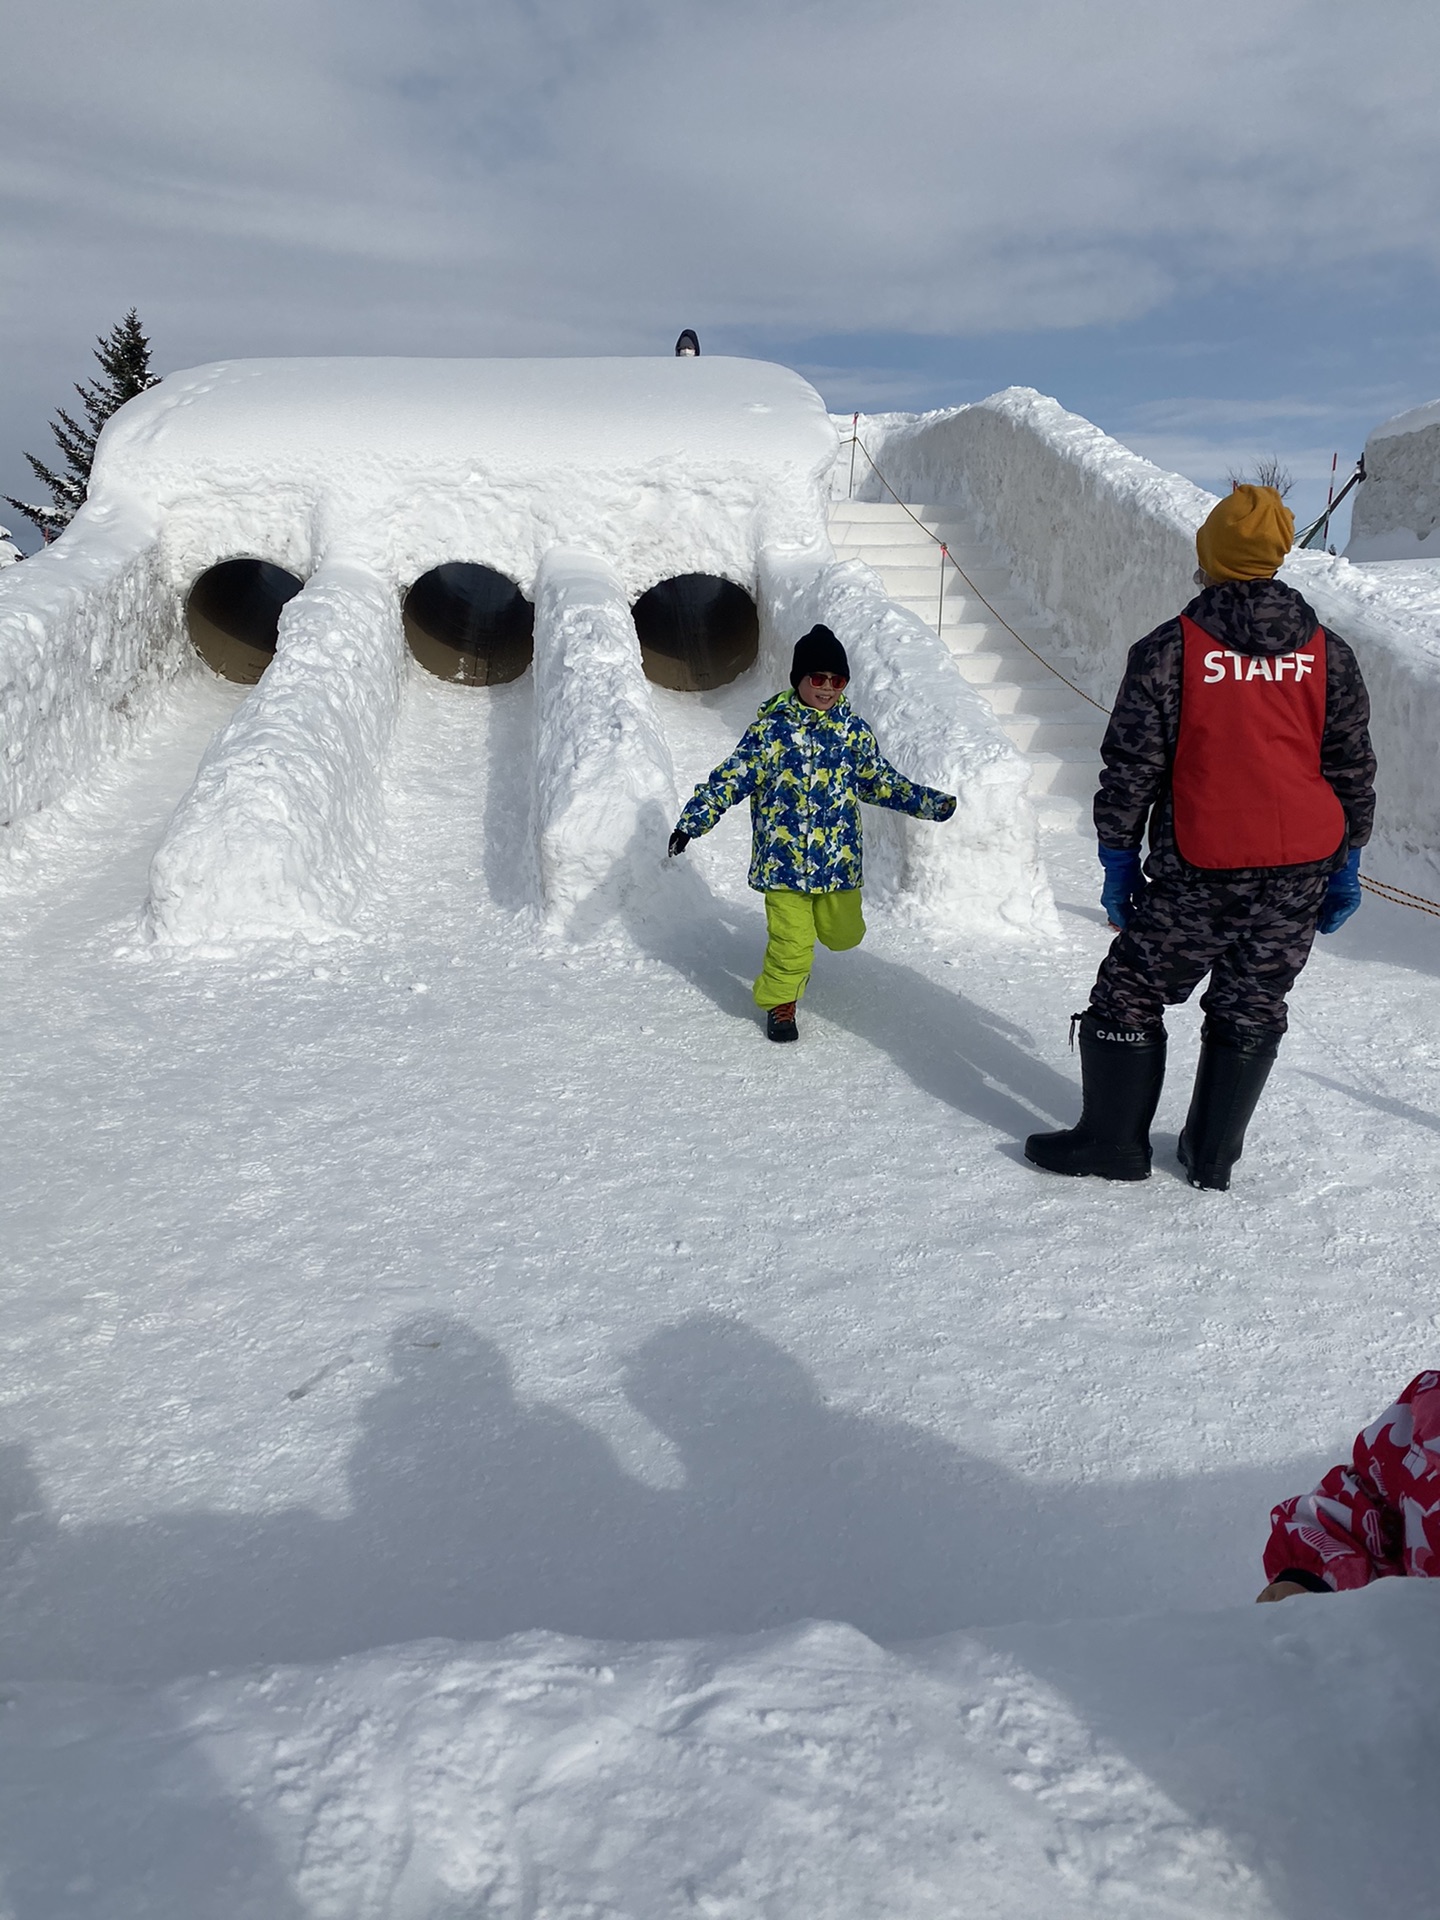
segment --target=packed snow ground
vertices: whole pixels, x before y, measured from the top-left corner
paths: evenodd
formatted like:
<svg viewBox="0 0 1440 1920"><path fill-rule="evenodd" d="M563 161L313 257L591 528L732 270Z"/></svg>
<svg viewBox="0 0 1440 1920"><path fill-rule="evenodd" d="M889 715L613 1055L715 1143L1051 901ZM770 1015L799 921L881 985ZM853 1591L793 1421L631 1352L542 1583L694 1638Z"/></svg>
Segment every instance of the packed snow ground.
<svg viewBox="0 0 1440 1920"><path fill-rule="evenodd" d="M381 875L354 939L196 959L146 945L136 924L151 854L206 745L239 696L194 668L136 751L35 827L4 885L5 1378L0 1463L0 1914L19 1920L673 1916L1291 1916L1325 1920L1434 1909L1438 1594L1423 1585L1253 1609L1269 1503L1306 1485L1437 1348L1440 1126L1435 1089L1440 942L1432 921L1375 901L1319 952L1292 999L1292 1028L1230 1196L1192 1192L1173 1168L1198 1015L1177 1013L1154 1180L1138 1189L1044 1179L1019 1157L1025 1131L1075 1116L1077 1073L1064 1039L1106 942L1088 834L1047 836L1059 938L947 944L877 921L859 953L820 957L797 1048L768 1048L747 998L763 935L739 811L680 863L655 862L652 909L615 924L541 930L528 834L531 688L451 689L412 671L405 690ZM769 689L752 678L715 696L656 695L683 790L722 754Z"/></svg>

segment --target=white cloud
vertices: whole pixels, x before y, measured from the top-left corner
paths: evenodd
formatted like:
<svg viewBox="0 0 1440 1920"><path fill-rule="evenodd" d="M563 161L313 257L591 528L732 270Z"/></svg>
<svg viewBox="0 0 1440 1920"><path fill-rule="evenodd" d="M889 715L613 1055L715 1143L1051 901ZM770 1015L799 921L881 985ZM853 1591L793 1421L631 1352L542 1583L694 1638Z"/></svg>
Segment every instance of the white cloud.
<svg viewBox="0 0 1440 1920"><path fill-rule="evenodd" d="M1181 290L1265 271L1353 276L1377 258L1440 261L1440 12L1431 1L1214 0L1202 10L1175 0L864 0L345 0L105 0L53 0L9 15L0 83L0 311L10 364L45 417L89 338L135 301L175 362L234 351L663 351L678 325L799 335L891 330L947 335L1117 322L1143 315Z"/></svg>
<svg viewBox="0 0 1440 1920"><path fill-rule="evenodd" d="M660 298L770 327L988 329L1128 318L1162 298L1185 276L1356 260L1379 250L1437 251L1440 13L1407 0L1361 11L1335 0L1217 0L1203 12L1158 0L1009 0L1009 4L769 4L662 0L399 0L382 7L317 0L255 0L244 10L200 0L55 0L11 29L5 109L14 199L44 207L60 248L71 234L167 259L198 245L211 275L263 271L276 292L319 281L336 255L379 276L410 265L436 290L484 300L486 328L510 345L538 323L571 336L631 337Z"/></svg>

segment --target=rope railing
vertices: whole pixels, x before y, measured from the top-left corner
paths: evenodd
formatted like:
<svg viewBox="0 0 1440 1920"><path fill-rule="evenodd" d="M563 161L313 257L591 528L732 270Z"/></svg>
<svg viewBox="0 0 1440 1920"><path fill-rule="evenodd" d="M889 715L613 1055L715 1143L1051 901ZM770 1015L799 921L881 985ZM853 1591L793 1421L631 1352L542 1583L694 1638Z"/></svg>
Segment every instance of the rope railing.
<svg viewBox="0 0 1440 1920"><path fill-rule="evenodd" d="M903 510L941 550L941 612L943 618L943 589L944 567L947 560L974 595L996 620L1037 662L1098 711L1108 714L1109 710L1078 686L1026 641L993 605L951 553L946 542L920 519L890 484L857 434L852 434L852 494L853 490L853 449L858 448L881 484Z"/></svg>
<svg viewBox="0 0 1440 1920"><path fill-rule="evenodd" d="M938 630L943 633L944 571L947 561L979 601L1028 654L1091 706L1108 715L1111 711L1071 680L1024 639L978 587L949 550L948 543L922 520L896 490L879 467L858 434L858 417L856 413L848 440L840 443L851 447L850 474L850 498L854 491L854 458L856 449L864 457L879 483L903 511L940 549L941 579ZM1385 882L1359 875L1362 888L1389 902L1440 917L1440 903Z"/></svg>

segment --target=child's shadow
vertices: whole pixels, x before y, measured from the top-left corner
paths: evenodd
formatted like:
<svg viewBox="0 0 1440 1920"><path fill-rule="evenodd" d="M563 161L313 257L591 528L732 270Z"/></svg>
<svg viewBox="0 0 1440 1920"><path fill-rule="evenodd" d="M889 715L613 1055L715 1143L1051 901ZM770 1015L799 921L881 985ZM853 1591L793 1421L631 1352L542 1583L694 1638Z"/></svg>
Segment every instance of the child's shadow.
<svg viewBox="0 0 1440 1920"><path fill-rule="evenodd" d="M1034 1055L1031 1034L990 1009L904 965L864 951L842 957L847 964L828 969L814 1011L886 1054L918 1088L1012 1138L1022 1138L1040 1125L1064 1124L1078 1102L1078 1088Z"/></svg>
<svg viewBox="0 0 1440 1920"><path fill-rule="evenodd" d="M867 950L835 955L817 947L816 972L801 1017L819 1015L884 1053L917 1087L1015 1140L1047 1124L1067 1125L1078 1103L1078 1086L1035 1057L1032 1035L1003 1017L919 972ZM759 967L765 939L764 919L712 897L711 913L689 925L672 916L632 921L629 932L648 953L676 970L726 1014L759 1025L749 986Z"/></svg>

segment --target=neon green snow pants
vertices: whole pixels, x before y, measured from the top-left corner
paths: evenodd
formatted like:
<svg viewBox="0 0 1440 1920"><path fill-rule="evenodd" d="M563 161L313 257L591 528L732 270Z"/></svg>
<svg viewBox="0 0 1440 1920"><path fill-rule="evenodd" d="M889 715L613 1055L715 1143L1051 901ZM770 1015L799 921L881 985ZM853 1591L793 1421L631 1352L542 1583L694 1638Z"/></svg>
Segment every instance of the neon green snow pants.
<svg viewBox="0 0 1440 1920"><path fill-rule="evenodd" d="M768 939L762 969L754 985L753 996L757 1006L766 1009L798 1000L804 993L813 962L814 946L817 939L830 950L843 951L859 945L865 932L860 889L811 894L779 890L765 892Z"/></svg>

